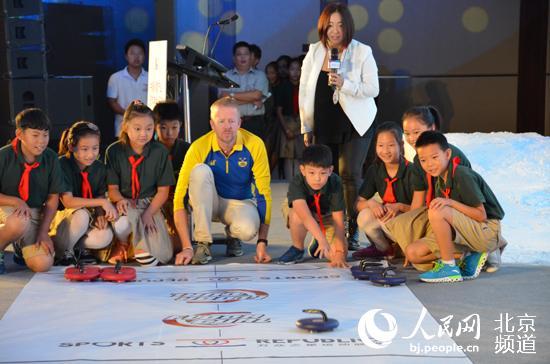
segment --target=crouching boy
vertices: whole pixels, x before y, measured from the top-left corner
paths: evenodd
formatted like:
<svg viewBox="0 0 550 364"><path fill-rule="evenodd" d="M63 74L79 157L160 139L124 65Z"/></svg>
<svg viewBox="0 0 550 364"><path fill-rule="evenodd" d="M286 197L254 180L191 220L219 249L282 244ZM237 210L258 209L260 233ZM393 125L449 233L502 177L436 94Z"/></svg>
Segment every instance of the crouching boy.
<svg viewBox="0 0 550 364"><path fill-rule="evenodd" d="M288 202L282 207L289 226L293 245L279 258L279 264L293 264L303 260L304 252L304 242L308 232L314 237L308 249L310 256L317 258L329 258L331 267L346 268L347 245L345 241L344 222L344 203L342 183L340 177L333 173L332 154L329 148L324 145L312 145L304 150L300 166L300 174L296 175L290 184L287 195Z"/></svg>
<svg viewBox="0 0 550 364"><path fill-rule="evenodd" d="M412 263L424 263L439 258L433 269L420 275L420 280L427 282L453 282L477 278L487 258L487 254L505 244L501 234L500 220L504 217L504 212L493 192L481 176L471 169L450 163L451 150L444 135L434 131L425 131L417 140L416 149L423 170L435 178L435 198L430 203L428 210L429 227L427 236L414 242L406 248L406 255ZM464 252L464 257L459 264L455 263L454 254L456 250Z"/></svg>

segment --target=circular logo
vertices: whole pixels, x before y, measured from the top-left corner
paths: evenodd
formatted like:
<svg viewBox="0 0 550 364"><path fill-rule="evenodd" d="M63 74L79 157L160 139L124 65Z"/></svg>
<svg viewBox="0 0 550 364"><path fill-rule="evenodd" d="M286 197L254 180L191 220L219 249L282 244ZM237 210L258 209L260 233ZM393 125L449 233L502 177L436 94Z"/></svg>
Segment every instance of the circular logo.
<svg viewBox="0 0 550 364"><path fill-rule="evenodd" d="M388 313L381 313L381 315L386 321L388 329L387 331L382 330L375 324L375 316L383 309L373 309L364 314L360 319L358 325L358 333L363 343L370 348L379 349L387 347L392 341L397 334L398 327L394 316Z"/></svg>

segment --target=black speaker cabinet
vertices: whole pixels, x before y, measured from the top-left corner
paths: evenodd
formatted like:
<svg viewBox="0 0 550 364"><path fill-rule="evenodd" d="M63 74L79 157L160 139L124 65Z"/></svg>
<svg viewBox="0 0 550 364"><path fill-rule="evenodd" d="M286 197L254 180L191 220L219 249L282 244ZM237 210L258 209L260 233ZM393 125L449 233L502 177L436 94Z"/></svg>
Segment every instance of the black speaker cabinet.
<svg viewBox="0 0 550 364"><path fill-rule="evenodd" d="M0 18L0 39L4 39L7 48L14 48L25 47L33 45L42 45L45 43L44 28L43 20L34 20L14 18Z"/></svg>
<svg viewBox="0 0 550 364"><path fill-rule="evenodd" d="M42 2L41 0L0 0L2 7L2 15L8 17L14 17L34 15L42 15L43 11Z"/></svg>

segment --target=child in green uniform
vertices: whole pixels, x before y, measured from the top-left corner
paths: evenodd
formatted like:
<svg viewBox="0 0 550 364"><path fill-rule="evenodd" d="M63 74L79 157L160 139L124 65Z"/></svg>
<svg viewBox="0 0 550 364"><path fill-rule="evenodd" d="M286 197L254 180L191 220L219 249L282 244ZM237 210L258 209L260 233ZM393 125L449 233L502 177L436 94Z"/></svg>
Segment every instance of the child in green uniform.
<svg viewBox="0 0 550 364"><path fill-rule="evenodd" d="M16 135L11 144L0 148L0 273L5 273L5 268L3 258L3 251L10 243L14 242L15 260L27 265L30 269L36 272L43 272L49 270L53 263L54 255L54 245L48 234L49 228L58 206L59 193L64 191L63 176L56 153L47 147L49 140L50 121L45 113L41 109L32 108L21 111L16 117Z"/></svg>
<svg viewBox="0 0 550 364"><path fill-rule="evenodd" d="M423 171L414 148L419 137L424 131L433 130L439 130L442 120L440 113L434 106L417 106L409 109L402 115L402 123L406 144L413 148L405 149L405 157L410 161L414 161L413 167L415 172L418 176L417 179L421 186L420 190L423 197L412 202L410 211L402 214L387 222L383 229L390 235L395 238L402 250L405 251L407 246L414 241L425 236L428 225L428 218L426 208L430 203L434 195L433 187L434 179ZM453 164L459 164L471 167L470 163L462 151L453 145L449 145L452 153L451 160ZM415 268L423 271L431 268L433 263L428 263L422 265L414 264Z"/></svg>
<svg viewBox="0 0 550 364"><path fill-rule="evenodd" d="M422 204L423 193L414 189L420 188L414 168L403 156L403 139L401 127L392 122L385 122L378 127L373 140L375 144L376 160L368 169L356 203L356 208L359 213L357 220L358 227L365 233L371 243L369 247L359 250L352 255L357 258L393 256L394 252L392 247L393 239L383 232L382 226L397 216L410 210L411 204L415 199L417 204ZM376 193L382 198L381 203L374 197Z"/></svg>
<svg viewBox="0 0 550 364"><path fill-rule="evenodd" d="M174 101L168 100L156 104L153 110L155 121L155 128L158 141L164 145L169 151L169 158L172 163L175 179L177 181L182 164L190 144L179 138L182 123L182 119L178 104ZM162 209L167 221L170 236L172 240L175 254L181 251L181 245L177 231L174 223L173 210L174 186L171 186L169 197Z"/></svg>
<svg viewBox="0 0 550 364"><path fill-rule="evenodd" d="M58 211L52 224L50 234L54 242L59 264L67 265L73 262L75 254L75 246L78 251L77 256L81 259L90 255L83 252L87 249L101 249L107 247L112 241L113 233L109 222L115 221L119 216L116 209L106 196L106 167L98 158L100 145L100 132L98 127L91 122L79 121L63 132L59 145L59 160L64 174L67 191L62 193L60 198L64 209Z"/></svg>
<svg viewBox="0 0 550 364"><path fill-rule="evenodd" d="M108 196L115 205L120 216L113 224L114 233L117 241L109 260L110 263L126 259L131 235L135 259L142 265L147 266L157 265L159 262L166 263L173 257L173 251L164 216L161 210L169 195L170 187L175 184L172 166L167 149L159 142L152 140L154 132L154 123L153 112L140 101L133 101L127 109L123 117L121 134L119 140L109 146L106 153Z"/></svg>
<svg viewBox="0 0 550 364"><path fill-rule="evenodd" d="M487 257L487 252L499 248L504 242L501 233L500 221L504 216L504 212L494 194L482 177L471 169L451 162L452 152L443 134L435 131L425 131L417 140L416 147L420 162L425 172L436 179L434 187L435 197L429 205L428 216L431 229L426 236L409 245L406 250L407 257L414 263L423 263L439 258L433 269L420 275L421 280L427 282L453 282L477 278ZM454 254L455 250L465 251L466 255L459 267L455 263Z"/></svg>
<svg viewBox="0 0 550 364"><path fill-rule="evenodd" d="M278 260L278 264L293 264L303 260L304 250L304 241L308 232L312 235L314 239L308 248L309 255L316 258L327 257L330 261L330 266L340 268L348 267L346 262L347 250L344 227L344 203L342 183L340 177L333 173L332 156L331 149L324 145L313 145L304 149L300 167L300 174L296 175L290 184L287 195L287 200L283 206L283 212L288 223L293 244Z"/></svg>

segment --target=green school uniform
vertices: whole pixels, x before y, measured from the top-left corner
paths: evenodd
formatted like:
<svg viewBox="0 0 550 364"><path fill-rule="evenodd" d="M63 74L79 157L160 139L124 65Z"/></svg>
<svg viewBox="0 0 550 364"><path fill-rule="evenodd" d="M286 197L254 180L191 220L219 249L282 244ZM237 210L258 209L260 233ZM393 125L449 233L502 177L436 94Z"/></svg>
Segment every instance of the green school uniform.
<svg viewBox="0 0 550 364"><path fill-rule="evenodd" d="M152 141L145 146L142 154L144 157L143 161L137 166L137 172L139 177L140 189L137 199L142 199L152 197L157 193L157 187L162 186L173 186L175 182L172 165L169 159L167 150L160 142ZM118 140L107 148L105 160L107 169L107 185L118 185L121 193L126 198L132 199L132 167L129 161L130 156L134 156L137 160L140 156L135 153L130 146L125 144Z"/></svg>
<svg viewBox="0 0 550 364"><path fill-rule="evenodd" d="M297 174L289 185L288 192L287 194L289 207L291 207L294 200L302 199L305 200L313 216L317 215L314 195L320 192L320 208L322 216L338 211L343 211L345 207L341 178L337 175L332 173L327 182L320 191L313 190L307 183L302 174Z"/></svg>
<svg viewBox="0 0 550 364"><path fill-rule="evenodd" d="M420 183L416 190L420 191L424 191L428 190L428 186L427 173L423 170L419 160L418 153L414 158L414 164L416 172L420 179ZM471 168L471 164L466 156L460 149L453 145L449 144L451 151L451 162L456 161L457 165L462 165L466 167ZM435 180L432 176L432 182L435 183Z"/></svg>
<svg viewBox="0 0 550 364"><path fill-rule="evenodd" d="M178 138L173 146L169 152L169 158L171 161L175 178L177 181L186 153L190 146L190 144L186 142L182 139Z"/></svg>
<svg viewBox="0 0 550 364"><path fill-rule="evenodd" d="M476 207L483 203L487 215L487 219L495 219L502 220L505 214L495 195L482 177L470 168L458 165L453 174L453 167L450 163L448 173L447 182L445 183L442 177L438 177L435 186L435 197L445 197L447 193L451 199L472 207Z"/></svg>
<svg viewBox="0 0 550 364"><path fill-rule="evenodd" d="M415 188L419 184L417 175L414 170L414 166L401 159L397 173L395 176L397 179L392 185L393 190L396 201L402 203L409 205L411 204L413 195ZM370 166L366 173L364 181L359 191L359 195L367 200L373 197L377 192L381 197L385 195L387 186L386 179L391 179L388 174L384 162L378 161Z"/></svg>
<svg viewBox="0 0 550 364"><path fill-rule="evenodd" d="M87 167L82 171L81 170L73 156L71 155L70 157L62 156L59 159L61 167L64 173L64 180L66 184L67 190L71 192L74 197L82 197L82 182L83 178L81 172L89 172L88 173L88 180L92 189L92 198L99 198L104 197L107 190L106 177L106 167L101 161L97 160Z"/></svg>
<svg viewBox="0 0 550 364"><path fill-rule="evenodd" d="M29 197L26 203L31 208L41 208L47 200L48 195L61 193L66 191L62 173L57 154L53 150L46 148L42 154L36 158L36 162L40 165L30 172L29 183ZM21 151L21 142L17 142L16 151L11 144L5 146L0 149L0 193L11 196L21 198L19 191L19 186L21 178L25 169L25 160Z"/></svg>

